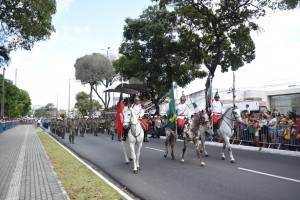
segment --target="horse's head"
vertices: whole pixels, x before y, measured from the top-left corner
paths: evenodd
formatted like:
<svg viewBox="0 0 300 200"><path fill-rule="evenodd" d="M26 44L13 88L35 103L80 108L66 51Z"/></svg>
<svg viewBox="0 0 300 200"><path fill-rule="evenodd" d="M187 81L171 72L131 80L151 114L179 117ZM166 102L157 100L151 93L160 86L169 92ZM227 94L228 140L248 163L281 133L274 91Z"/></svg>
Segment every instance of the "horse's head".
<svg viewBox="0 0 300 200"><path fill-rule="evenodd" d="M126 106L124 106L123 111L123 127L126 129L130 126L132 113L132 109L130 107Z"/></svg>
<svg viewBox="0 0 300 200"><path fill-rule="evenodd" d="M131 107L125 106L123 110L123 126L126 130L130 125L134 124L137 124L138 120L134 110Z"/></svg>
<svg viewBox="0 0 300 200"><path fill-rule="evenodd" d="M199 112L200 115L202 119L203 124L204 123L206 123L210 121L209 117L206 111L203 110Z"/></svg>
<svg viewBox="0 0 300 200"><path fill-rule="evenodd" d="M241 117L241 111L237 108L232 108L232 113L236 121L240 123L243 123L243 121Z"/></svg>

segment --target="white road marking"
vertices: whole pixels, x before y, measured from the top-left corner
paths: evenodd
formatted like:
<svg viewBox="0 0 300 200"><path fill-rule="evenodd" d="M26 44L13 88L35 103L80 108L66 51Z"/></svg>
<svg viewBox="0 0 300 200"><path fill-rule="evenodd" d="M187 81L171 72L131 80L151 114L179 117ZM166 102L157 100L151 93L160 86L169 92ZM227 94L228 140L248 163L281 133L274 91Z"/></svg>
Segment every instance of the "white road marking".
<svg viewBox="0 0 300 200"><path fill-rule="evenodd" d="M270 174L262 172L257 171L244 168L242 168L238 167L238 169L254 173L263 175L272 177L286 180L295 182L300 183L300 180L289 178L281 176Z"/></svg>
<svg viewBox="0 0 300 200"><path fill-rule="evenodd" d="M20 188L20 184L22 176L23 167L25 159L25 155L27 142L28 129L27 127L26 131L19 155L16 166L13 173L12 178L10 182L8 192L6 198L7 200L14 199L18 199L20 198L19 194Z"/></svg>
<svg viewBox="0 0 300 200"><path fill-rule="evenodd" d="M145 147L145 148L153 150L158 151L164 152L164 150L157 149L149 147Z"/></svg>

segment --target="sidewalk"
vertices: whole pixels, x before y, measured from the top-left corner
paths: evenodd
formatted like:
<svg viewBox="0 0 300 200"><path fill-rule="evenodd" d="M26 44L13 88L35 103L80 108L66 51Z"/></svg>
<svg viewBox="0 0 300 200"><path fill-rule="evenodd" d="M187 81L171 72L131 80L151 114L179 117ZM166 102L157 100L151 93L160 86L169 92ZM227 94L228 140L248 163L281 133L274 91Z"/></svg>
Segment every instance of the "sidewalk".
<svg viewBox="0 0 300 200"><path fill-rule="evenodd" d="M43 148L37 135L38 130L32 125L20 125L0 134L0 200L5 200L24 199L28 200L39 199L50 199L61 200L68 199L65 191L58 180L53 170L49 160Z"/></svg>

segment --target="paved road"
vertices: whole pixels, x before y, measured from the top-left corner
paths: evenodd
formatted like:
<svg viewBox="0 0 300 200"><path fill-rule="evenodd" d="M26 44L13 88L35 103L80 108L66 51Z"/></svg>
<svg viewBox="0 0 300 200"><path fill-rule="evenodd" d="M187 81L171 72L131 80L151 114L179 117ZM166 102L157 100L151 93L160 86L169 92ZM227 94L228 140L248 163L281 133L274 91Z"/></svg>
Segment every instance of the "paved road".
<svg viewBox="0 0 300 200"><path fill-rule="evenodd" d="M37 135L37 130L31 125L19 125L0 134L0 200L6 200L23 199L27 200L42 199L47 199L62 200L68 198L61 185L60 185L56 176L41 144Z"/></svg>
<svg viewBox="0 0 300 200"><path fill-rule="evenodd" d="M234 149L233 151L237 163L231 164L229 160L224 161L220 159L220 147L210 146L207 147L211 156L204 159L206 163L206 167L200 167L196 158L196 154L191 143L189 144L186 155L186 163L181 164L179 159L181 154L182 142L177 141L175 151L176 161L163 157L164 141L161 139L153 139L149 142L144 144L141 156L141 169L138 174L132 174L132 165L125 165L125 161L121 149L120 142L111 140L107 134L100 134L99 136L87 135L84 137L76 137L75 144L70 144L67 139L58 139L64 144L81 156L100 168L116 180L138 196L143 199L155 200L168 199L176 200L189 199L198 199L247 200L260 199L269 200L280 199L299 200L300 178L300 158L296 157L249 151Z"/></svg>

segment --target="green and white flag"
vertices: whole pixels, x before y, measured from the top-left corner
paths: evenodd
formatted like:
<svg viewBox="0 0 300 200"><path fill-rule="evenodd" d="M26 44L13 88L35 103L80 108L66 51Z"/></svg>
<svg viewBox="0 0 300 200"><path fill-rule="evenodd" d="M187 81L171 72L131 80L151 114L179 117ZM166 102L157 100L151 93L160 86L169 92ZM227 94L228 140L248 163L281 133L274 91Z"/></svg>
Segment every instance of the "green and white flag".
<svg viewBox="0 0 300 200"><path fill-rule="evenodd" d="M167 116L168 120L166 125L165 126L165 127L170 128L171 128L171 129L176 127L176 119L177 119L175 103L174 92L173 82L170 90L169 93L168 104L169 102L169 108L167 112Z"/></svg>

